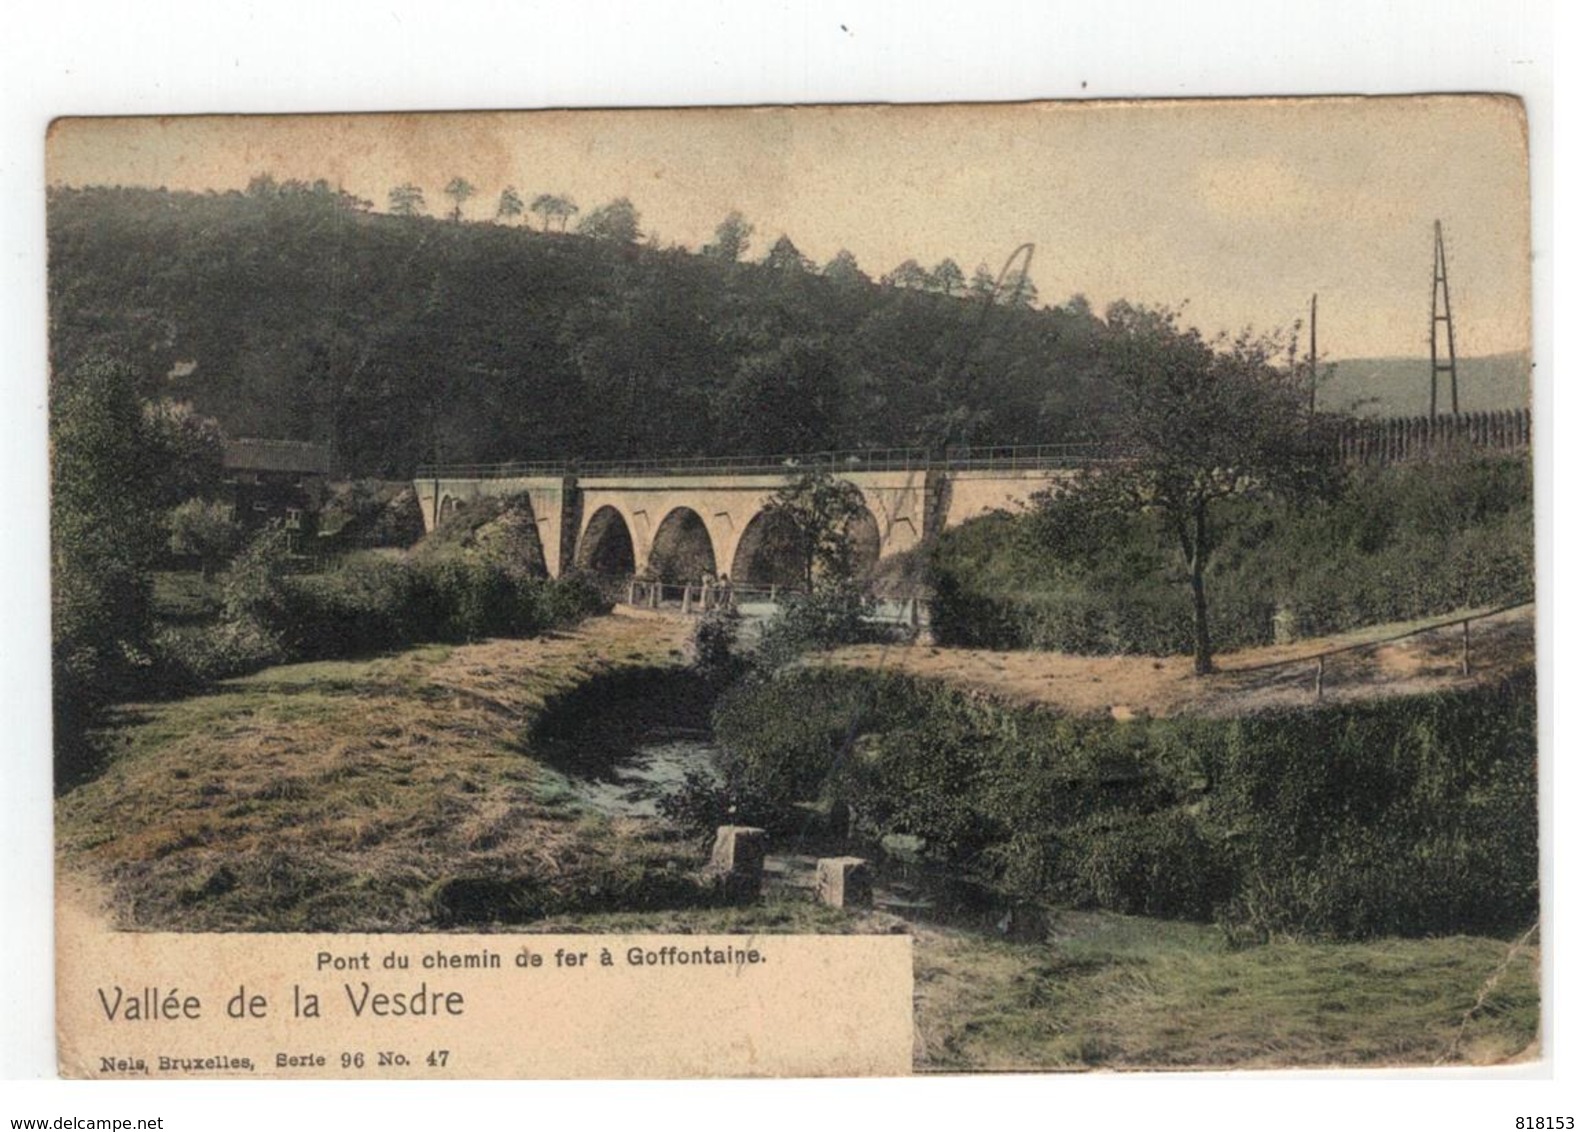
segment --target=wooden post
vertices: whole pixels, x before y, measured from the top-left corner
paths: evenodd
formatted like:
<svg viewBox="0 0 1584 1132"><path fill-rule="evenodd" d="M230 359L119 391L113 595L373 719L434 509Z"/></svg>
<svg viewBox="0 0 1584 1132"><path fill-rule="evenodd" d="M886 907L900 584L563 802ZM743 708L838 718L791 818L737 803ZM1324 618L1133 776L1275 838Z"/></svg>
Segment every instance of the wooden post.
<svg viewBox="0 0 1584 1132"><path fill-rule="evenodd" d="M682 611L685 616L692 612L693 602L693 587L691 582L685 585L682 601Z"/></svg>
<svg viewBox="0 0 1584 1132"><path fill-rule="evenodd" d="M1465 619L1462 623L1462 659L1461 666L1463 675L1468 676L1471 672L1470 649L1470 619Z"/></svg>
<svg viewBox="0 0 1584 1132"><path fill-rule="evenodd" d="M636 591L637 585L636 580L630 579L627 588L627 604L630 606L636 606Z"/></svg>
<svg viewBox="0 0 1584 1132"><path fill-rule="evenodd" d="M1325 669L1325 658L1322 654L1318 659L1314 685L1315 689L1316 701L1323 699Z"/></svg>

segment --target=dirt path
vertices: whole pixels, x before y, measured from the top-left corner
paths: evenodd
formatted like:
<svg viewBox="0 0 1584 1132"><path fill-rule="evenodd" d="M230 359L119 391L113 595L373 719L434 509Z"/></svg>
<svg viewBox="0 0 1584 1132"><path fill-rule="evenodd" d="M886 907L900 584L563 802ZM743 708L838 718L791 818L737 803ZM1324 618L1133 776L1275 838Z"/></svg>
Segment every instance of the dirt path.
<svg viewBox="0 0 1584 1132"><path fill-rule="evenodd" d="M1461 674L1462 626L1454 625L1397 641L1392 638L1450 617L1372 626L1368 629L1286 645L1239 650L1217 656L1217 671L1205 679L1193 677L1191 657L1090 657L1048 652L1018 652L912 646L857 646L835 650L817 663L890 669L938 679L1015 702L1051 705L1081 716L1108 713L1119 718L1186 714L1233 715L1274 707L1304 706L1315 703L1316 655L1335 648L1381 642L1326 659L1323 692L1326 703L1452 689L1490 681L1534 663L1534 608L1527 606L1472 623L1470 639L1471 674Z"/></svg>

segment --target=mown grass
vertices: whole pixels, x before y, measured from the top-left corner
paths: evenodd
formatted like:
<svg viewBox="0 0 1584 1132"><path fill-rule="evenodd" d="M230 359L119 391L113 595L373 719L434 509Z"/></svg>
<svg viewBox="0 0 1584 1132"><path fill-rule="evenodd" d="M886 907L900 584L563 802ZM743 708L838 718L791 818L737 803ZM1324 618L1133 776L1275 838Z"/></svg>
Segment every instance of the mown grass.
<svg viewBox="0 0 1584 1132"><path fill-rule="evenodd" d="M1335 1067L1492 1063L1520 1056L1537 1040L1539 1015L1538 950L1533 944L1467 937L1337 944L1280 943L1233 951L1212 927L1096 913L1065 913L1055 921L1050 942L1032 946L950 935L920 938L915 954L918 1068L948 1070Z"/></svg>
<svg viewBox="0 0 1584 1132"><path fill-rule="evenodd" d="M529 725L546 702L600 673L629 667L674 666L681 655L681 629L666 622L605 618L572 632L453 648L422 647L368 660L315 662L270 668L185 699L118 708L102 738L109 749L104 773L61 796L57 804L57 842L63 870L86 873L106 891L114 920L121 928L179 930L419 930L450 925L459 913L447 897L457 882L489 882L512 892L525 913L609 902L665 879L677 885L697 853L665 830L590 816L577 809L556 775L542 767L523 746Z"/></svg>

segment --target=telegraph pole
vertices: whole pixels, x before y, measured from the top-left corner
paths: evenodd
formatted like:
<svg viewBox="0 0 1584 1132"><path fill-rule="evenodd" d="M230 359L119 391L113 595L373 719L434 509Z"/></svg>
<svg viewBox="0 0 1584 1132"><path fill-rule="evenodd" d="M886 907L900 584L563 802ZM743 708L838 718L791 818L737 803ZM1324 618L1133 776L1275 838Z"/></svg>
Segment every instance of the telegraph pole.
<svg viewBox="0 0 1584 1132"><path fill-rule="evenodd" d="M1441 221L1437 219L1434 225L1434 259L1430 337L1431 364L1430 413L1432 420L1437 414L1439 374L1446 373L1449 379L1451 410L1454 417L1459 412L1457 387L1455 346ZM1440 343L1442 323L1445 327L1445 361L1441 360Z"/></svg>

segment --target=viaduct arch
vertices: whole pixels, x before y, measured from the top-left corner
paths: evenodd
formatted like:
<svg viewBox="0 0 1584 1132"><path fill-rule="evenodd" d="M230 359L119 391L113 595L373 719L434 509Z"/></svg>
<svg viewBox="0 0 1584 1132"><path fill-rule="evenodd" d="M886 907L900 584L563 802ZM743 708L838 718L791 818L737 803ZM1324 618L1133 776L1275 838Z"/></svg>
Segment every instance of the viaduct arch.
<svg viewBox="0 0 1584 1132"><path fill-rule="evenodd" d="M414 481L427 530L466 502L487 497L522 497L530 509L551 577L576 568L615 575L649 572L673 581L695 581L704 573L729 573L739 584L801 583L801 569L793 573L785 554L784 537L763 514L766 502L796 474L790 471L701 474L660 472L587 476L483 475L433 476ZM866 511L849 527L860 572L884 557L911 550L937 531L989 512L1017 507L1065 473L1048 469L910 469L836 473L861 489Z"/></svg>

